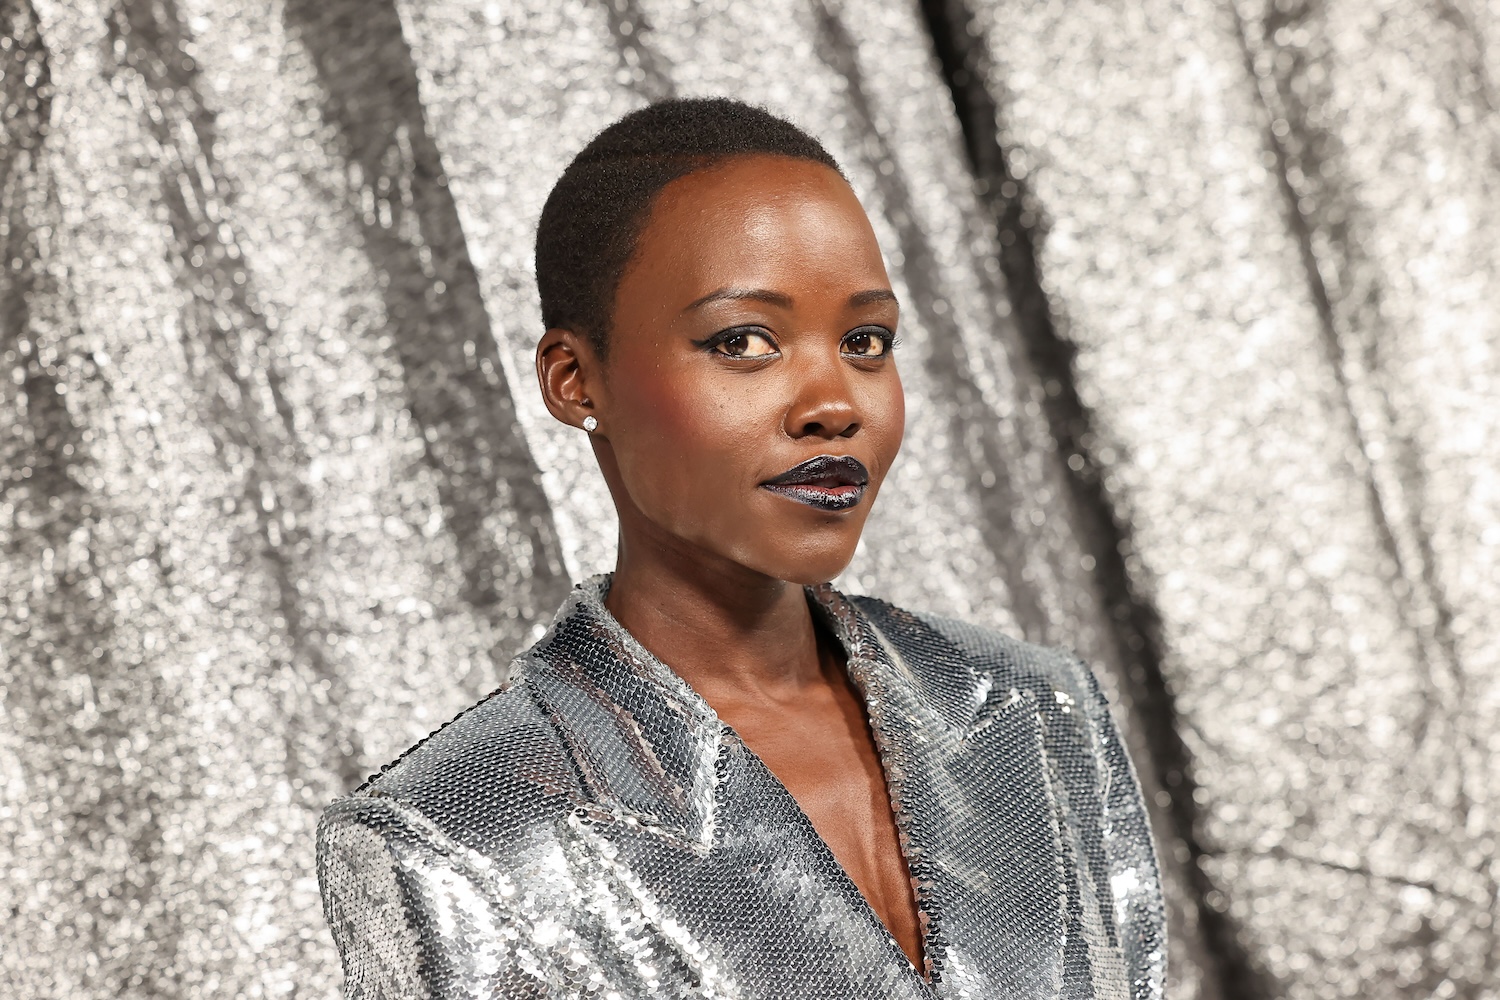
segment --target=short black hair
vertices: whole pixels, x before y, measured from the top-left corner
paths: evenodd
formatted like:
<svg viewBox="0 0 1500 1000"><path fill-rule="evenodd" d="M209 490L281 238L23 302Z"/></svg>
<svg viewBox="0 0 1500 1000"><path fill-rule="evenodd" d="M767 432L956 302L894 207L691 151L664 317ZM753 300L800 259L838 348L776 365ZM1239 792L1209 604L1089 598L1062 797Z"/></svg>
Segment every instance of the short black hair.
<svg viewBox="0 0 1500 1000"><path fill-rule="evenodd" d="M838 164L817 139L793 124L761 108L727 98L669 99L632 111L603 130L575 156L549 194L540 216L536 244L536 274L544 326L568 329L587 337L601 358L605 355L615 292L657 195L671 181L742 155L773 155L813 161L842 174Z"/></svg>

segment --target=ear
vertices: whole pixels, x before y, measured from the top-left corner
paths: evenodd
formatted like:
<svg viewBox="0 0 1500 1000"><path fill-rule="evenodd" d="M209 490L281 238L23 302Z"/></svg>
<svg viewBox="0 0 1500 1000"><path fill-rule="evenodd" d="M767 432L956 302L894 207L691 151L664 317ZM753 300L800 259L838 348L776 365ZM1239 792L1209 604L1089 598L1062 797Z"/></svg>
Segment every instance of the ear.
<svg viewBox="0 0 1500 1000"><path fill-rule="evenodd" d="M603 385L601 366L593 347L586 338L570 330L550 327L539 341L536 352L536 371L544 403L551 414L561 422L581 428L584 418L591 415L598 416L597 405Z"/></svg>

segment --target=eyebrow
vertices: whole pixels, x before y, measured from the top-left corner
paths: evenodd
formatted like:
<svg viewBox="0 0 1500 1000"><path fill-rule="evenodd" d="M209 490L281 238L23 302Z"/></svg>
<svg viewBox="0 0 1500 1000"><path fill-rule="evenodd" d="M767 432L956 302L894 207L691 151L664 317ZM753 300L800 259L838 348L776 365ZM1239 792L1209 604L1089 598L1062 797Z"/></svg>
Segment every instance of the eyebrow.
<svg viewBox="0 0 1500 1000"><path fill-rule="evenodd" d="M851 295L849 303L854 306L860 306L883 301L888 301L894 303L898 301L893 291L883 288L876 288L863 291Z"/></svg>
<svg viewBox="0 0 1500 1000"><path fill-rule="evenodd" d="M727 300L731 301L744 300L758 301L784 308L790 308L794 300L786 294L766 289L725 287L716 290L695 300L683 309L684 313L690 312L712 302ZM877 288L857 292L849 297L849 304L853 306L861 306L881 301L897 302L896 297L890 289Z"/></svg>

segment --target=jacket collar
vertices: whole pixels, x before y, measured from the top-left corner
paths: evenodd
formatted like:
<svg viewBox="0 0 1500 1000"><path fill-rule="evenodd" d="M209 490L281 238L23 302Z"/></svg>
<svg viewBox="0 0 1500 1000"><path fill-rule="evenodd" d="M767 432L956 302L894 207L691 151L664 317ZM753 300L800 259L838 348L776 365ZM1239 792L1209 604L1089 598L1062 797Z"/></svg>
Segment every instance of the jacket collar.
<svg viewBox="0 0 1500 1000"><path fill-rule="evenodd" d="M589 802L581 803L623 815L705 855L712 845L716 815L716 764L723 725L711 707L689 685L633 638L603 605L611 577L604 573L575 586L546 634L529 653L543 668L528 671L528 678L576 761Z"/></svg>
<svg viewBox="0 0 1500 1000"><path fill-rule="evenodd" d="M674 838L707 848L712 844L716 783L715 766L723 727L715 711L682 678L642 646L603 605L612 574L600 574L576 586L531 654L548 668L530 675L577 761L587 790L602 805L619 807ZM843 647L851 678L864 696L873 727L894 737L916 723L938 742L960 740L986 721L982 711L992 699L992 680L978 674L952 646L932 649L941 662L917 670L851 601L829 584L805 588L811 605ZM889 699L899 692L900 711L893 716ZM905 745L904 737L889 742Z"/></svg>
<svg viewBox="0 0 1500 1000"><path fill-rule="evenodd" d="M971 627L949 622L941 626L868 597L853 601L835 596L824 604L843 633L851 677L864 695L871 728L881 756L906 857L928 925L925 951L943 995L1012 998L1058 995L1061 988L1063 949L1067 940L1066 858L1058 827L1058 806L1044 744L1043 714L1037 675L992 643L981 674L956 638Z"/></svg>
<svg viewBox="0 0 1500 1000"><path fill-rule="evenodd" d="M850 677L862 694L886 774L903 846L929 923L926 951L939 977L955 989L999 987L998 996L1026 996L1060 982L1063 940L1062 855L1042 744L1037 698L1015 664L1001 662L982 675L954 643L918 617L865 598L857 603L825 584L807 589L810 603L845 650ZM525 674L579 766L584 795L578 808L642 826L705 857L713 846L720 811L718 765L725 727L704 699L629 634L602 605L611 578L602 574L575 587L547 634L530 651L536 666ZM961 773L977 752L1014 768L1015 790L1005 798L1006 817L974 815L971 793L976 780ZM1000 952L964 938L962 913L993 905L1025 915ZM994 871L976 871L956 862L952 842L958 831L996 865ZM1050 835L1054 851L1037 850Z"/></svg>

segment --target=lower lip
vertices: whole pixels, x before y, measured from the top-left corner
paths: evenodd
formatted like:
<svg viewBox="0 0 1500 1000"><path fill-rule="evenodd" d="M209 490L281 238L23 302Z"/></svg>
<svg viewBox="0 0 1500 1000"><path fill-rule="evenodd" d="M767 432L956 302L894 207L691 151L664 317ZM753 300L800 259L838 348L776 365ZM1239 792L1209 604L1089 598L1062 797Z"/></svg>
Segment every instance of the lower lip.
<svg viewBox="0 0 1500 1000"><path fill-rule="evenodd" d="M866 489L866 485L855 485L835 487L825 487L793 484L781 485L764 484L763 488L786 498L820 510L829 511L841 511L850 509L860 504Z"/></svg>

